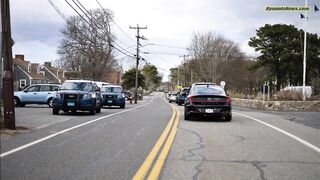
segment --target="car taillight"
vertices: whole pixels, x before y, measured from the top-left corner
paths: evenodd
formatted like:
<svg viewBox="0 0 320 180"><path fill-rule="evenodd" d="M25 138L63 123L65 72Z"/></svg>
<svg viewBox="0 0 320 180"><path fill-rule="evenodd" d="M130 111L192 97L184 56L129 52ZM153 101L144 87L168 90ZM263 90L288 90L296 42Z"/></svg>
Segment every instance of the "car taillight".
<svg viewBox="0 0 320 180"><path fill-rule="evenodd" d="M231 98L229 97L224 97L226 98L226 102L230 103L231 102Z"/></svg>

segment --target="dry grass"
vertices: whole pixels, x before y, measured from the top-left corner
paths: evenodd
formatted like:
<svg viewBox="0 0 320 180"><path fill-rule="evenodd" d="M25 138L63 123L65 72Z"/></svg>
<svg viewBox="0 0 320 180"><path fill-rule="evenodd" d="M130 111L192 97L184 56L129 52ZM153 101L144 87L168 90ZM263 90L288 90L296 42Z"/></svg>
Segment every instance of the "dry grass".
<svg viewBox="0 0 320 180"><path fill-rule="evenodd" d="M284 91L286 92L281 92L277 94L277 96L279 100L302 100L302 93L300 92L288 91Z"/></svg>

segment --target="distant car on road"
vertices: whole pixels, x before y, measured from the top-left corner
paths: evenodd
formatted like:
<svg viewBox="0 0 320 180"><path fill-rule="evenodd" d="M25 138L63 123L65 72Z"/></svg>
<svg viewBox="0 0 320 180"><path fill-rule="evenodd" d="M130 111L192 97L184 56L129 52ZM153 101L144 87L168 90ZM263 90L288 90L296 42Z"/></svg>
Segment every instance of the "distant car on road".
<svg viewBox="0 0 320 180"><path fill-rule="evenodd" d="M79 110L82 111L89 111L90 114L93 115L101 112L101 99L100 92L98 87L93 81L87 80L66 80L60 87L58 92L57 92L55 97L53 100L53 114L58 115L60 110L66 112L70 111L75 112Z"/></svg>
<svg viewBox="0 0 320 180"><path fill-rule="evenodd" d="M169 100L168 98L169 103L174 102L178 101L177 100L177 96L178 92L171 92L170 95Z"/></svg>
<svg viewBox="0 0 320 180"><path fill-rule="evenodd" d="M191 88L189 95L185 103L184 112L184 116L185 120L190 120L194 116L201 116L216 117L220 116L224 117L226 121L231 121L232 117L231 98L227 96L222 86L215 85L214 83L194 83Z"/></svg>
<svg viewBox="0 0 320 180"><path fill-rule="evenodd" d="M125 95L124 95L122 87L117 85L108 85L106 86L102 86L101 90L102 102L102 106L118 106L123 109L124 107L125 109Z"/></svg>
<svg viewBox="0 0 320 180"><path fill-rule="evenodd" d="M123 91L124 95L125 95L125 99L128 100L132 100L133 96L132 92L128 91Z"/></svg>
<svg viewBox="0 0 320 180"><path fill-rule="evenodd" d="M14 106L16 107L21 106L19 107L23 107L27 104L48 104L49 107L52 107L52 101L55 96L55 92L59 89L59 85L57 84L36 84L28 87L21 91L14 92Z"/></svg>

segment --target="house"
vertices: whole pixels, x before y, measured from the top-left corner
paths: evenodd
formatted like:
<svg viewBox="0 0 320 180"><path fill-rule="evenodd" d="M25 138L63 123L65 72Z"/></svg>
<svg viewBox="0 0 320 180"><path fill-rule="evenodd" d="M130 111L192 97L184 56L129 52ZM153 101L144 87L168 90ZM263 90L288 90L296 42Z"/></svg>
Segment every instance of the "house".
<svg viewBox="0 0 320 180"><path fill-rule="evenodd" d="M42 65L38 63L31 63L31 62L24 59L24 55L18 54L17 54L13 60L13 71L14 91L18 90L25 89L24 88L33 84L50 83L54 83L59 84L63 81L65 80L64 75L64 71L60 68L52 67L50 62L46 62Z"/></svg>
<svg viewBox="0 0 320 180"><path fill-rule="evenodd" d="M103 78L102 80L106 82L109 82L111 84L120 85L121 83L121 72L120 70L116 70L111 72L106 72L103 74Z"/></svg>

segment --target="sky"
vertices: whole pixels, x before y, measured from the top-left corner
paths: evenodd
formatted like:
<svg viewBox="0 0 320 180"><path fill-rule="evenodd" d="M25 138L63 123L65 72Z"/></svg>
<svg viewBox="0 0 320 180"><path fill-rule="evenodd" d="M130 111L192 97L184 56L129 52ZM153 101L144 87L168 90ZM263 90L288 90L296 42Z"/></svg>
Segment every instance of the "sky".
<svg viewBox="0 0 320 180"><path fill-rule="evenodd" d="M138 25L142 27L147 26L147 29L140 30L140 35L146 36L147 40L141 40L142 47L141 51L149 54L142 53L142 57L157 67L159 71L163 76L164 81L168 80L169 69L178 66L183 60L182 55L188 55L187 49L191 42L194 33L201 33L212 32L238 43L242 51L249 56L256 56L260 55L247 45L250 37L254 37L257 29L266 24L292 24L301 29L305 28L303 19L300 19L300 12L268 12L264 10L268 6L303 6L306 0L259 0L255 1L249 0L160 0L99 0L103 7L112 11L114 16L114 23L112 23L112 31L118 39L117 42L121 47L135 54L136 42L136 31L128 27ZM11 21L12 37L15 42L13 49L13 54L24 54L26 59L33 62L42 63L46 61L54 62L59 57L57 53L57 47L63 37L60 31L65 25L64 21L50 4L48 0L10 0L11 12ZM320 0L308 0L308 4L311 9L308 15L307 31L313 33L320 35L320 11L314 12L313 8L315 3L320 9ZM52 0L65 16L73 16L77 13L63 0ZM134 66L135 60L116 51L116 57L121 65L126 68ZM88 9L95 9L100 7L96 0L78 0ZM68 1L75 6L71 0L66 0Z"/></svg>

